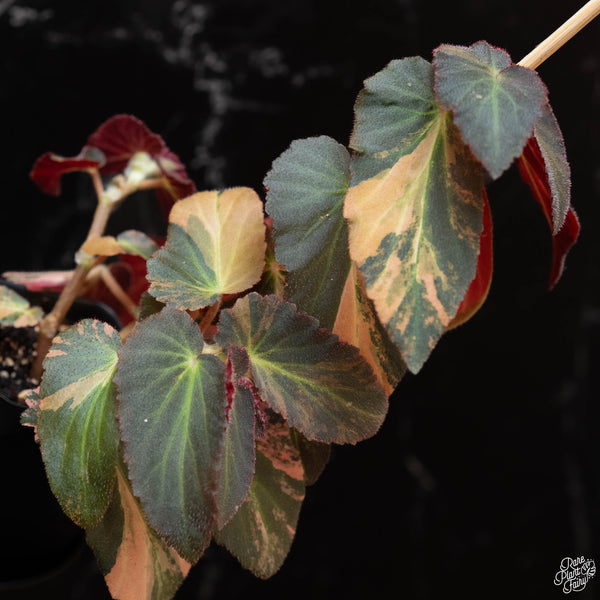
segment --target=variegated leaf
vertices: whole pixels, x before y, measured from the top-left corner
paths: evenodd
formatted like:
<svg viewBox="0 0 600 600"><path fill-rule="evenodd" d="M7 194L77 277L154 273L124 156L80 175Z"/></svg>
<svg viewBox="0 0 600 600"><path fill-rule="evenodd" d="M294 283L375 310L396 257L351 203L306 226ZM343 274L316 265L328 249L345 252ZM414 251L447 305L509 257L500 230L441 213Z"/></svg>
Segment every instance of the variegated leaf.
<svg viewBox="0 0 600 600"><path fill-rule="evenodd" d="M256 463L256 472L247 499L230 522L215 535L216 541L227 548L240 562L242 566L250 570L259 577L266 579L278 571L285 559L293 541L300 510L305 490L303 481L304 475L299 452L292 442L289 428L283 421L270 419L265 440L257 442Z"/></svg>
<svg viewBox="0 0 600 600"><path fill-rule="evenodd" d="M203 353L204 342L199 328L188 314L168 307L139 323L119 352L119 363L115 377L119 392L119 416L125 456L134 493L139 498L150 525L189 562L196 562L210 541L217 514L217 491L225 437L226 413L225 367L217 356Z"/></svg>
<svg viewBox="0 0 600 600"><path fill-rule="evenodd" d="M482 229L482 169L463 142L449 114L436 107L433 95L433 74L431 65L422 59L405 59L392 63L381 72L365 82L365 88L357 102L357 117L353 140L363 148L369 148L369 154L358 156L352 184L345 201L344 215L349 221L351 257L359 266L365 281L367 293L373 302L378 315L411 371L418 371L455 315L476 272L480 233ZM398 132L398 140L361 130L361 123L371 122L369 117ZM418 96L411 105L397 105L413 93L418 89ZM387 146L375 146L378 139L386 140ZM398 86L404 87L404 94L394 94ZM394 118L400 121L393 127Z"/></svg>
<svg viewBox="0 0 600 600"><path fill-rule="evenodd" d="M37 432L41 441L41 450L51 487L65 511L75 522L83 527L96 526L109 505L115 480L115 472L119 443L113 376L117 362L117 351L121 344L119 334L111 326L96 320L86 319L71 327L56 337L43 363L44 373L40 388L40 411L38 419Z"/></svg>
<svg viewBox="0 0 600 600"><path fill-rule="evenodd" d="M213 304L224 294L235 294L245 291L259 281L265 262L265 229L262 202L255 192L248 188L234 188L219 192L200 192L176 203L171 212L167 243L148 262L148 278L151 283L149 292L158 300L176 308L193 310Z"/></svg>
<svg viewBox="0 0 600 600"><path fill-rule="evenodd" d="M343 215L343 204L350 180L350 156L345 148L330 138L322 136L301 140L297 140L276 160L264 183L268 191L266 210L273 217L276 258L287 270L285 298L319 320L321 326L333 330L341 340L356 346L371 365L387 393L391 394L405 369L397 350L389 340L377 318L351 264L348 248L348 227Z"/></svg>
<svg viewBox="0 0 600 600"><path fill-rule="evenodd" d="M147 260L158 248L157 244L148 236L142 232L134 230L127 230L116 237L110 236L105 236L93 238L88 240L83 244L82 249L86 252L92 255L105 256L112 256L120 254L128 254L140 256Z"/></svg>
<svg viewBox="0 0 600 600"><path fill-rule="evenodd" d="M134 496L129 483L121 467L116 469L117 485L111 504L100 523L86 532L87 541L94 551L112 597L121 600L171 600L191 567L176 551L165 543L152 529L147 523L138 501Z"/></svg>
<svg viewBox="0 0 600 600"><path fill-rule="evenodd" d="M337 336L319 328L318 320L296 310L294 305L281 301L275 296L262 297L255 292L238 300L232 309L222 310L217 341L223 347L236 346L244 348L248 354L253 378L262 398L269 406L310 439L326 442L353 443L374 435L384 419L387 409L387 399L371 368L354 347L340 342Z"/></svg>
<svg viewBox="0 0 600 600"><path fill-rule="evenodd" d="M18 327L31 327L36 325L43 319L43 311L38 307L31 307L28 301L16 292L6 286L0 285L0 325Z"/></svg>

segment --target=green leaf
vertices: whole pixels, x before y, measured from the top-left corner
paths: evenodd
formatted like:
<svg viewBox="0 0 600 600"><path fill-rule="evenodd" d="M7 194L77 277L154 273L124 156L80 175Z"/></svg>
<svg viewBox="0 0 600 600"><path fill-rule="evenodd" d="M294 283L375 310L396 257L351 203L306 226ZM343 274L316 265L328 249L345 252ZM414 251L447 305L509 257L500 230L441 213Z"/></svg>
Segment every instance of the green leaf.
<svg viewBox="0 0 600 600"><path fill-rule="evenodd" d="M418 371L456 313L476 272L479 238L482 229L483 181L481 168L463 142L449 115L438 108L434 110L432 67L421 58L393 62L381 72L366 81L356 106L357 115L353 140L361 140L370 153L361 157L345 201L344 216L349 220L349 245L351 258L360 268L368 296L372 301L378 316L412 372ZM381 125L398 131L399 139L372 135L370 130L361 131L361 123L369 123L371 114ZM404 96L413 94L418 89L421 106L416 102L403 106ZM405 86L409 89L394 99L397 86ZM374 146L375 139L383 139L388 146ZM394 118L400 120L397 128L391 124Z"/></svg>
<svg viewBox="0 0 600 600"><path fill-rule="evenodd" d="M455 122L461 132L463 138L478 159L496 180L521 153L525 144L532 134L533 128L547 99L547 90L537 73L524 67L513 65L509 55L503 50L491 46L486 42L481 41L469 47L455 46L443 44L434 53L436 96L442 108L453 111Z"/></svg>
<svg viewBox="0 0 600 600"><path fill-rule="evenodd" d="M277 260L283 264L288 272L286 280L285 299L297 305L299 309L319 319L321 326L332 330L344 341L357 347L372 367L387 393L391 394L405 369L398 352L387 338L351 265L348 247L348 227L343 215L343 204L350 180L349 166L350 158L346 149L330 138L324 136L295 141L275 162L265 181L267 190L267 211L273 218Z"/></svg>
<svg viewBox="0 0 600 600"><path fill-rule="evenodd" d="M118 453L119 435L116 417L115 388L112 380L117 361L117 351L121 344L119 334L109 325L96 320L86 319L69 328L56 337L43 363L44 373L40 388L40 411L38 419L37 432L41 441L41 450L51 487L68 516L83 528L96 525L108 507L115 481L115 469Z"/></svg>
<svg viewBox="0 0 600 600"><path fill-rule="evenodd" d="M198 326L187 313L166 308L159 313L148 317L139 323L119 352L119 363L115 377L119 392L119 417L126 461L132 486L152 527L189 562L195 562L209 543L217 512L216 496L225 435L226 401L224 365L216 356L203 353L204 342Z"/></svg>
<svg viewBox="0 0 600 600"><path fill-rule="evenodd" d="M545 103L542 113L534 128L534 137L543 158L544 165L550 188L552 198L551 203L551 217L553 233L557 234L563 225L570 206L570 189L571 185L570 168L567 158L563 136L558 123L549 103Z"/></svg>
<svg viewBox="0 0 600 600"><path fill-rule="evenodd" d="M250 288L259 281L265 262L265 229L262 202L255 192L248 188L234 188L219 192L200 192L176 203L171 211L167 243L148 262L148 278L151 283L149 291L156 299L172 307L193 310L214 304L222 294L237 294Z"/></svg>
<svg viewBox="0 0 600 600"><path fill-rule="evenodd" d="M279 421L270 421L265 440L257 443L256 464L256 473L251 486L248 498L230 522L215 536L217 543L223 545L239 560L243 567L249 569L257 576L265 579L276 573L283 563L290 549L294 536L301 506L304 496L303 472L299 453L291 441L289 427Z"/></svg>
<svg viewBox="0 0 600 600"><path fill-rule="evenodd" d="M122 600L168 600L172 598L190 569L191 565L185 561L150 528L121 468L117 468L116 474L118 483L112 501L101 522L96 527L86 530L87 543L92 547L112 597Z"/></svg>
<svg viewBox="0 0 600 600"><path fill-rule="evenodd" d="M391 61L384 69L366 80L364 88L360 93L355 104L355 122L349 145L357 152L351 163L352 185L376 175L385 169L390 168L404 155L413 151L430 129L432 121L440 114L432 90L432 65L420 57L410 57L404 59Z"/></svg>
<svg viewBox="0 0 600 600"><path fill-rule="evenodd" d="M16 292L6 286L0 285L0 325L18 327L29 327L37 325L43 319L43 311L38 307L31 307L28 301Z"/></svg>
<svg viewBox="0 0 600 600"><path fill-rule="evenodd" d="M237 346L244 348L248 354L253 378L263 400L308 438L326 442L353 443L374 435L384 419L387 409L387 399L371 368L354 347L339 341L337 336L319 327L316 319L296 310L294 305L281 301L275 296L262 297L253 293L238 300L232 309L222 310L217 341L222 347Z"/></svg>
<svg viewBox="0 0 600 600"><path fill-rule="evenodd" d="M293 141L291 146L275 161L264 182L267 193L266 211L273 219L276 260L288 270L285 298L318 319L323 327L332 329L336 318L339 301L347 278L350 266L347 225L342 215L344 198L350 181L349 164L351 160L346 149L328 136Z"/></svg>
<svg viewBox="0 0 600 600"><path fill-rule="evenodd" d="M135 230L127 230L116 237L110 236L105 236L93 238L86 241L82 247L82 250L92 255L103 256L112 256L122 254L137 255L147 260L158 248L157 244L148 236L142 232Z"/></svg>
<svg viewBox="0 0 600 600"><path fill-rule="evenodd" d="M243 350L234 347L229 349L226 370L227 380L226 385L228 406L223 465L219 482L218 499L218 528L222 528L234 515L247 496L254 473L255 461L255 417L254 400L251 387L246 377L249 367L248 358Z"/></svg>

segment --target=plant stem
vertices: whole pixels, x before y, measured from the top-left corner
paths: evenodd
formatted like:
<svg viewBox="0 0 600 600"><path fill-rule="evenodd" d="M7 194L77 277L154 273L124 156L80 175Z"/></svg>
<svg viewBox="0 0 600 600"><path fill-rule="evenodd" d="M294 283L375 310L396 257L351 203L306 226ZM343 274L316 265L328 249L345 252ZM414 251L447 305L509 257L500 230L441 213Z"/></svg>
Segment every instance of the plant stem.
<svg viewBox="0 0 600 600"><path fill-rule="evenodd" d="M199 327L202 333L205 334L207 329L211 325L215 318L218 313L222 303L222 297L220 297L218 301L214 304L209 307L203 317L199 325Z"/></svg>
<svg viewBox="0 0 600 600"><path fill-rule="evenodd" d="M31 370L31 378L40 379L43 371L42 364L45 357L60 326L78 294L89 272L94 265L93 256L89 260L85 260L78 264L69 280L68 280L51 312L41 321L37 344L37 355ZM113 207L111 203L103 202L100 197L86 241L93 237L102 235Z"/></svg>
<svg viewBox="0 0 600 600"><path fill-rule="evenodd" d="M547 38L542 42L520 61L518 65L531 69L535 69L576 34L600 13L600 0L590 0L584 6Z"/></svg>

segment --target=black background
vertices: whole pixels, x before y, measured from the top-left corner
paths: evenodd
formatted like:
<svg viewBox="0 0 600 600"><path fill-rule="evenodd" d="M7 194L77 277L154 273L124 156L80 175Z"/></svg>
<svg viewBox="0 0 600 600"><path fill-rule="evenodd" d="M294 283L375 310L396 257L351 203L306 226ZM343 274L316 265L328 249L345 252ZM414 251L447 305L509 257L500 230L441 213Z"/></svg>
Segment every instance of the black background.
<svg viewBox="0 0 600 600"><path fill-rule="evenodd" d="M180 592L179 598L294 598L562 598L552 579L563 557L581 555L599 561L600 469L598 462L600 325L599 245L600 155L600 20L593 23L539 68L563 131L572 168L572 201L582 223L581 239L568 258L563 279L551 294L545 290L552 250L546 221L514 168L488 187L494 221L495 273L490 295L483 309L469 323L445 336L420 374L406 377L392 398L388 419L377 437L353 447L336 447L322 479L308 492L292 551L280 572L267 582L256 580L223 551L211 547ZM481 39L507 49L516 62L581 6L579 1L456 0L452 2L408 0L340 0L88 1L0 0L0 115L1 269L69 268L95 206L88 182L73 175L65 180L63 198L42 196L27 177L35 158L47 150L74 156L97 126L114 113L129 112L143 119L180 156L199 189L247 185L260 191L271 162L295 139L324 133L346 144L352 125L354 99L364 80L394 58L419 54L428 59L439 43L470 44ZM143 228L152 221L144 204L133 202L118 224ZM598 598L598 581L592 580L578 598Z"/></svg>

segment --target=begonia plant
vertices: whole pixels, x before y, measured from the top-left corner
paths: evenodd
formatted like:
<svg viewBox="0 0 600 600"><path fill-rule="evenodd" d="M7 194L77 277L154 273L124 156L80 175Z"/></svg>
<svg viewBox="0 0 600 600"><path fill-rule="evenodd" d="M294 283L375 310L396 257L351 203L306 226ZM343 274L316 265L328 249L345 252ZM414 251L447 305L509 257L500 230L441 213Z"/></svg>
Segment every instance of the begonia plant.
<svg viewBox="0 0 600 600"><path fill-rule="evenodd" d="M558 283L568 251L577 239L579 223L570 199L570 171L563 138L548 99L548 90L534 69L548 54L548 43L515 65L507 52L481 40L469 46L440 45L429 62L419 56L395 60L364 82L355 104L355 120L348 148L327 136L296 140L275 160L264 180L265 203L256 191L243 187L196 192L180 160L140 120L126 114L111 118L96 131L75 158L44 154L31 171L34 181L49 194L59 194L61 177L74 170L91 174L99 203L88 235L76 257L77 267L53 283L63 289L55 308L45 317L7 287L0 290L0 323L16 326L39 321L38 358L31 371L41 384L23 394L28 406L22 421L35 427L51 488L66 514L84 529L114 599L171 598L213 539L256 575L267 579L280 568L292 544L306 488L317 480L328 460L331 444L354 444L376 434L386 416L389 398L407 369L417 374L444 333L470 319L485 301L493 272L493 226L484 182L497 179L516 162L549 224L554 254L548 287ZM156 240L136 230L109 237L103 231L111 212L139 189L157 189L169 205L167 240ZM100 277L106 283L132 322L120 332L100 320L86 319L58 331L72 300ZM139 263L128 291L110 274L125 257L136 256ZM566 25L571 35L600 10L600 2L592 1ZM48 275L5 274L9 279L32 286L49 286Z"/></svg>

